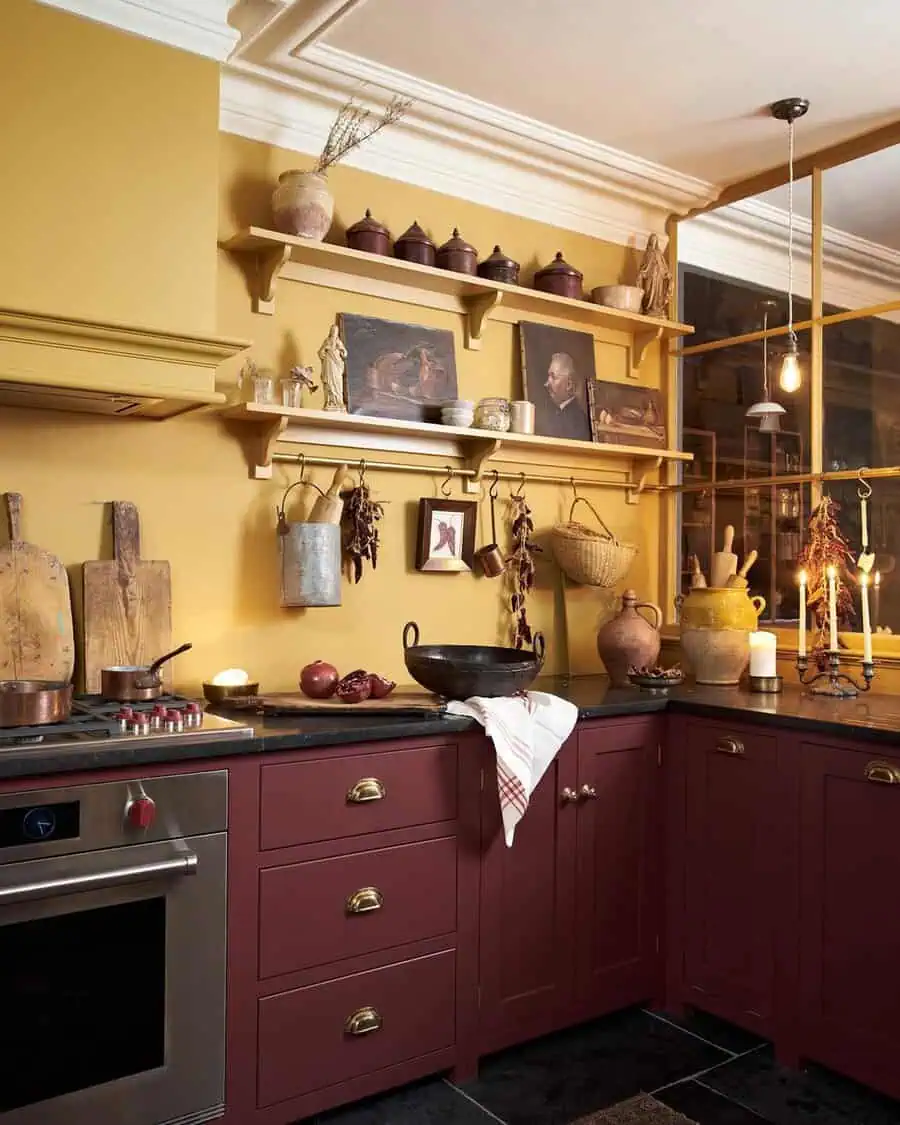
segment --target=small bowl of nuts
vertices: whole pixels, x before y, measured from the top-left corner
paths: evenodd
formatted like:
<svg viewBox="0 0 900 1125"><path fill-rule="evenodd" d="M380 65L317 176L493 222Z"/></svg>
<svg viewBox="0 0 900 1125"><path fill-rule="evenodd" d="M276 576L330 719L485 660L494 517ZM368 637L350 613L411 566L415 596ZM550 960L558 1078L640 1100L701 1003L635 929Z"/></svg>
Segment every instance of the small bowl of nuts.
<svg viewBox="0 0 900 1125"><path fill-rule="evenodd" d="M685 676L681 668L676 665L670 668L665 669L658 666L652 667L630 668L628 675L630 682L642 690L658 693L663 693L683 683Z"/></svg>

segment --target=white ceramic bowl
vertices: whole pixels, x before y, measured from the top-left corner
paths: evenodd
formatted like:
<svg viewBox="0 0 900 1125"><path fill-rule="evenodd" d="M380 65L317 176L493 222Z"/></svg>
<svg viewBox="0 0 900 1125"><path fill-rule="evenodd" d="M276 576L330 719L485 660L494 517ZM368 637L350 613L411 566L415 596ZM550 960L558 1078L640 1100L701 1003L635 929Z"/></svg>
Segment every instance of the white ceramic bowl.
<svg viewBox="0 0 900 1125"><path fill-rule="evenodd" d="M623 311L640 313L643 299L643 292L640 287L624 285L599 286L592 290L592 300L597 304Z"/></svg>
<svg viewBox="0 0 900 1125"><path fill-rule="evenodd" d="M470 400L449 400L441 404L442 411L447 410L453 410L474 411L474 402Z"/></svg>
<svg viewBox="0 0 900 1125"><path fill-rule="evenodd" d="M442 422L444 425L462 428L467 428L471 427L474 419L474 411L470 410L450 410L444 409L441 413Z"/></svg>

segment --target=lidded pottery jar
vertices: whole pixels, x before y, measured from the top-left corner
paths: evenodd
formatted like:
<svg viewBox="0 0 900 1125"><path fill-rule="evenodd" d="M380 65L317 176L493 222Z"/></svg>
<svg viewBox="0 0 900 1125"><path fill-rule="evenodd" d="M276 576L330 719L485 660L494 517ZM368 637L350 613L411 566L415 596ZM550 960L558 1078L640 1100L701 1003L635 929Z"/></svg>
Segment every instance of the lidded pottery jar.
<svg viewBox="0 0 900 1125"><path fill-rule="evenodd" d="M492 254L478 265L477 270L478 275L490 280L512 284L518 284L520 267L518 263L504 254L499 245L495 245Z"/></svg>
<svg viewBox="0 0 900 1125"><path fill-rule="evenodd" d="M435 244L415 220L412 225L395 241L394 250L394 256L399 259L434 267L436 254Z"/></svg>
<svg viewBox="0 0 900 1125"><path fill-rule="evenodd" d="M558 250L553 261L543 268L536 272L534 280L535 288L541 291L575 299L581 299L583 295L583 274L564 260L562 252Z"/></svg>
<svg viewBox="0 0 900 1125"><path fill-rule="evenodd" d="M684 599L676 598L676 605L680 606L681 646L685 662L698 684L729 686L737 685L749 661L749 633L757 629L758 619L767 604L761 596L750 597L746 588L732 587L692 588Z"/></svg>
<svg viewBox="0 0 900 1125"><path fill-rule="evenodd" d="M364 217L347 229L346 234L347 246L353 249L373 254L390 255L390 232L384 225L372 218L371 211L367 209Z"/></svg>
<svg viewBox="0 0 900 1125"><path fill-rule="evenodd" d="M659 628L662 622L662 612L656 604L639 602L635 590L627 589L622 596L622 611L598 630L597 649L609 675L612 686L620 687L629 685L628 675L629 669L655 666L660 650L660 639ZM641 614L639 610L650 610L654 619L652 624Z"/></svg>
<svg viewBox="0 0 900 1125"><path fill-rule="evenodd" d="M460 237L458 228L454 228L450 239L437 250L436 261L439 268L469 275L475 275L477 271L477 250Z"/></svg>
<svg viewBox="0 0 900 1125"><path fill-rule="evenodd" d="M334 200L328 188L326 177L318 173L294 169L283 172L280 176L272 197L273 220L276 229L283 233L320 241L324 238L331 226L334 207Z"/></svg>

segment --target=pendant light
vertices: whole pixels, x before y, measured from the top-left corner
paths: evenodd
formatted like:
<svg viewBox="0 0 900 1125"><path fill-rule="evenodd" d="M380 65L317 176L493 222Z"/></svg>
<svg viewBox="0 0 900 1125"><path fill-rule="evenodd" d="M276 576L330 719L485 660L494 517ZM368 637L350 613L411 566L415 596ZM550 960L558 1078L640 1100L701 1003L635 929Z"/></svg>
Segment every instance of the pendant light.
<svg viewBox="0 0 900 1125"><path fill-rule="evenodd" d="M759 432L770 433L777 433L780 429L780 419L786 412L784 407L769 399L768 370L768 351L767 332L769 312L776 307L776 302L772 300L767 300L760 303L763 310L763 396L761 401L752 405L746 412L746 418L759 419Z"/></svg>
<svg viewBox="0 0 900 1125"><path fill-rule="evenodd" d="M788 195L789 217L788 248L788 347L783 359L779 377L779 385L782 391L789 393L797 392L801 384L802 376L799 360L797 336L793 328L793 249L794 227L793 192L794 182L794 124L797 119L805 115L810 107L807 99L794 97L773 102L770 108L773 117L777 120L788 122L789 135L789 167Z"/></svg>

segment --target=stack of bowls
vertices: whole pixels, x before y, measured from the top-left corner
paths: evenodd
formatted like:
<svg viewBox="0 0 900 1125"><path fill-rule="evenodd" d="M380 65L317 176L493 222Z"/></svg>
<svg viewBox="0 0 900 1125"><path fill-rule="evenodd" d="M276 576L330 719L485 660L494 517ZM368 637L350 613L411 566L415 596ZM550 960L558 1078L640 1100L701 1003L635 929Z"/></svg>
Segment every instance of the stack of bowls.
<svg viewBox="0 0 900 1125"><path fill-rule="evenodd" d="M453 400L443 404L441 410L441 420L444 425L462 428L471 428L474 418L474 402L466 400Z"/></svg>

